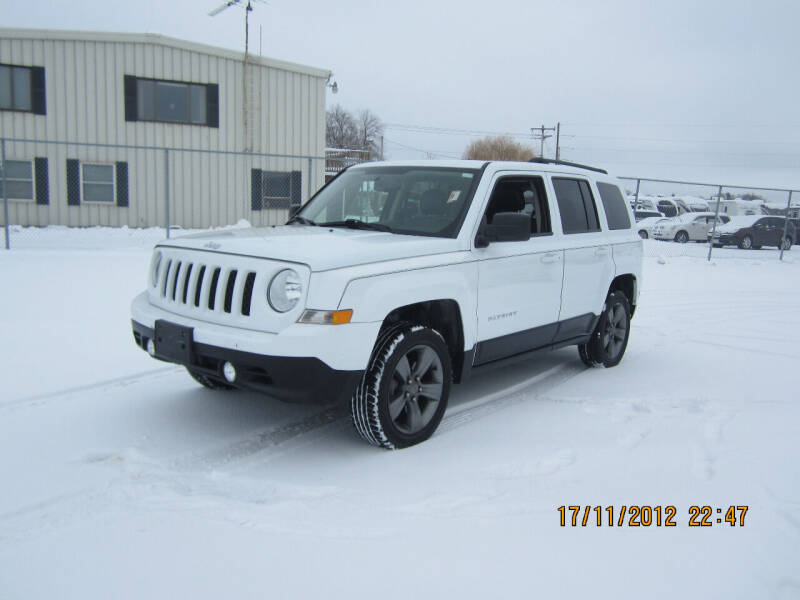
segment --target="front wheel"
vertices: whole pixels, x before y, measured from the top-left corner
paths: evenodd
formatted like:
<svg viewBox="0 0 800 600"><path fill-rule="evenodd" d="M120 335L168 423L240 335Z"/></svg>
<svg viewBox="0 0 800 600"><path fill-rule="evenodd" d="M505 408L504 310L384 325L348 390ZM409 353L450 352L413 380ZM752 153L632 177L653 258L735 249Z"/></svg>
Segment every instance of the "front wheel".
<svg viewBox="0 0 800 600"><path fill-rule="evenodd" d="M749 235L745 235L741 240L738 245L740 249L753 249L753 238Z"/></svg>
<svg viewBox="0 0 800 600"><path fill-rule="evenodd" d="M423 326L404 323L395 326L380 335L368 367L351 401L351 414L356 430L369 443L389 449L404 448L427 440L437 428L446 409L452 377L451 358L446 344L439 332Z"/></svg>
<svg viewBox="0 0 800 600"><path fill-rule="evenodd" d="M614 291L609 294L606 300L603 312L592 335L587 343L579 345L578 349L581 360L588 366L614 367L621 361L626 349L630 332L630 304L625 294L619 291Z"/></svg>

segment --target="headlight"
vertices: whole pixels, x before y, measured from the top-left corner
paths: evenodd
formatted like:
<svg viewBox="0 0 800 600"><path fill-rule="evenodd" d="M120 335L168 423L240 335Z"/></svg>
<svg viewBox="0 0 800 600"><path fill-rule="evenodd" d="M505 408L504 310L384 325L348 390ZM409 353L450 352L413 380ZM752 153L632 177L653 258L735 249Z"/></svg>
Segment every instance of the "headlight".
<svg viewBox="0 0 800 600"><path fill-rule="evenodd" d="M270 306L277 312L284 313L292 309L298 302L302 294L302 281L298 273L292 269L286 269L277 273L270 282L267 293Z"/></svg>
<svg viewBox="0 0 800 600"><path fill-rule="evenodd" d="M153 256L151 263L150 272L150 283L151 287L155 287L158 283L159 279L160 265L161 265L162 255L160 251L156 251Z"/></svg>

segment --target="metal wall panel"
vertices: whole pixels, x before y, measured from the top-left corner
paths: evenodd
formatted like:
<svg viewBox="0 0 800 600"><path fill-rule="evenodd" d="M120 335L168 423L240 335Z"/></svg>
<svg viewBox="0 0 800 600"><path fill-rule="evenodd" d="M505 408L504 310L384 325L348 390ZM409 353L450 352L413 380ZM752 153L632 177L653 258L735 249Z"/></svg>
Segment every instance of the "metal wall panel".
<svg viewBox="0 0 800 600"><path fill-rule="evenodd" d="M0 29L0 62L45 67L47 115L0 111L0 137L79 143L166 147L208 151L243 152L247 139L243 127L242 111L244 67L239 53L154 37L87 33L82 37L56 32ZM50 205L43 206L23 201L9 201L10 224L86 226L100 225L142 227L164 225L166 217L163 150L7 142L7 158L31 160L38 155L49 158ZM274 224L285 219L286 211L250 209L250 169L302 171L302 196L304 200L324 182L324 160L309 160L258 156L170 151L170 176L171 222L186 228L231 224L243 218L254 224ZM254 152L324 156L325 98L325 72L255 57L248 67L254 87L250 111ZM123 80L128 75L219 85L220 128L192 125L125 121ZM66 158L109 163L127 160L129 171L129 206L90 204L66 206Z"/></svg>

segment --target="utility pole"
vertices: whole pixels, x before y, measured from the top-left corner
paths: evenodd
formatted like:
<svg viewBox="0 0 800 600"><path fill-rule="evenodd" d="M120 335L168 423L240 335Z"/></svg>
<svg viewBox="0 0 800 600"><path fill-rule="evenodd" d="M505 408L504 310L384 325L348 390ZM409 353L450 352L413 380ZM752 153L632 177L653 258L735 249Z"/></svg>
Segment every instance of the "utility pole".
<svg viewBox="0 0 800 600"><path fill-rule="evenodd" d="M540 140L540 158L543 158L544 150L544 141L549 138L553 137L553 133L546 134L546 132L555 132L557 128L551 127L546 127L542 124L539 128L531 128L531 132L534 138Z"/></svg>
<svg viewBox="0 0 800 600"><path fill-rule="evenodd" d="M558 122L556 128L556 150L555 159L557 163L560 159L560 122Z"/></svg>

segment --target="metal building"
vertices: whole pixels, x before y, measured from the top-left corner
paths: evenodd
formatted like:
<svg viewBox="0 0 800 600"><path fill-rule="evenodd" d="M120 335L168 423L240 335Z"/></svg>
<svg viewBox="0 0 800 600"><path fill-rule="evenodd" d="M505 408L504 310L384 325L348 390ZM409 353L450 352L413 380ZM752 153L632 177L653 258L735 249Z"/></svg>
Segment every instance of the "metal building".
<svg viewBox="0 0 800 600"><path fill-rule="evenodd" d="M246 64L242 53L156 35L0 28L0 132L6 155L5 183L10 224L86 226L97 225L143 227L169 224L201 228L247 220L256 225L283 222L290 205L299 204L325 183L325 93L330 71L249 55Z"/></svg>

